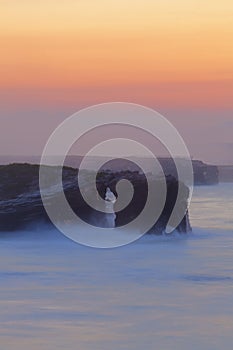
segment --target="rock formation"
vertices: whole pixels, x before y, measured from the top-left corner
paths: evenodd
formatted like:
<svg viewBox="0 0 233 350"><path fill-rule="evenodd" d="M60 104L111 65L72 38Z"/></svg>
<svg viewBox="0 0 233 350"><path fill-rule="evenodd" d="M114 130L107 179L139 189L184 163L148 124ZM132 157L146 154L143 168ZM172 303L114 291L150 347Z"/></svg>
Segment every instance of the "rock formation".
<svg viewBox="0 0 233 350"><path fill-rule="evenodd" d="M9 231L21 229L30 224L40 222L51 224L42 203L39 186L39 165L34 165L33 164L13 164L0 166L0 231ZM116 187L117 182L122 179L126 179L130 181L134 188L134 194L132 200L126 208L116 214L115 226L120 226L126 224L138 215L144 207L147 197L147 183L145 175L135 171L111 171L103 170L98 173L96 185L100 195L104 200L108 187L117 198ZM63 167L63 187L66 198L75 213L85 221L90 222L94 214L96 223L103 214L94 210L86 204L80 192L77 179L78 170L70 167ZM159 218L150 231L150 233L161 234L165 228L175 204L178 190L178 181L172 176L166 176L167 190L167 195L164 208ZM50 176L47 179L48 200L51 206L56 202L59 197L60 193L53 189L54 183L58 167L48 167ZM186 233L191 230L187 211L176 230ZM186 210L189 191L185 184L180 184L183 188L184 195L180 204L180 207ZM57 214L62 216L62 212ZM155 182L160 180L154 179ZM87 191L89 190L87 184Z"/></svg>

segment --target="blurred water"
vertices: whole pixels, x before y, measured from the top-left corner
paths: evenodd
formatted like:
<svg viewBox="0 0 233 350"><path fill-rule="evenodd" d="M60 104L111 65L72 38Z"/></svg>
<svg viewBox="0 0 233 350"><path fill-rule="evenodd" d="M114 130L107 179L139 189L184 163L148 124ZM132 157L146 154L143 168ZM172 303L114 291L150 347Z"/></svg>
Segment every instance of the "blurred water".
<svg viewBox="0 0 233 350"><path fill-rule="evenodd" d="M0 350L7 350L38 350L72 349L89 350L141 349L154 350L218 349L231 350L233 342L233 210L233 184L195 188L191 209L191 220L195 231L189 235L174 235L170 237L159 237L145 236L133 244L117 249L103 250L84 247L70 241L57 232L47 232L39 228L33 232L19 232L13 235L3 235L0 242L0 309Z"/></svg>
<svg viewBox="0 0 233 350"><path fill-rule="evenodd" d="M216 186L204 186L194 187L194 193L193 198L191 204L191 215L192 223L195 227L208 228L206 229L213 228L222 230L231 230L233 233L233 183L228 183L224 184L220 184Z"/></svg>

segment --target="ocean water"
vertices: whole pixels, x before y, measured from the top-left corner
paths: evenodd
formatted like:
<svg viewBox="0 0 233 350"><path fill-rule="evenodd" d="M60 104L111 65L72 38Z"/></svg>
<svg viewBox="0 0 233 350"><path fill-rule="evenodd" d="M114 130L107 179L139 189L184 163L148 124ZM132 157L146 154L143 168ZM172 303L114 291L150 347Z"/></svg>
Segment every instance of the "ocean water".
<svg viewBox="0 0 233 350"><path fill-rule="evenodd" d="M160 237L146 236L130 245L114 249L95 249L82 246L70 241L57 231L49 232L40 227L12 234L1 234L0 243L0 350L53 350L57 349L76 350L116 350L120 349L135 350L195 350L229 350L233 347L233 184L222 184L217 186L195 187L190 213L193 233L186 235L175 234L170 237Z"/></svg>

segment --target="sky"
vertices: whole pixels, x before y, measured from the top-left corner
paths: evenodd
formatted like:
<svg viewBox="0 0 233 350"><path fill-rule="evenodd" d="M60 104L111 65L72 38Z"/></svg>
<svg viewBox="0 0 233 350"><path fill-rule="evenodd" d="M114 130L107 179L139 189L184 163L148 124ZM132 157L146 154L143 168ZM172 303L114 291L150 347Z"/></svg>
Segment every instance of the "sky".
<svg viewBox="0 0 233 350"><path fill-rule="evenodd" d="M50 134L61 122L81 108L102 102L121 101L133 102L154 108L174 124L184 139L193 157L212 163L233 164L233 62L233 0L117 0L0 0L0 123L0 155L40 154Z"/></svg>

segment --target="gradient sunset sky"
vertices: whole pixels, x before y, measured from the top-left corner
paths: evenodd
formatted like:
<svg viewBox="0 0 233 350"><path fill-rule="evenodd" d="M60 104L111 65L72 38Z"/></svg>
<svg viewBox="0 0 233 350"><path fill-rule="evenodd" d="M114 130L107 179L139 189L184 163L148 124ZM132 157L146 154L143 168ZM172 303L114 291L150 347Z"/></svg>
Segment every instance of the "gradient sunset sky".
<svg viewBox="0 0 233 350"><path fill-rule="evenodd" d="M135 102L154 108L165 116L176 126L186 142L191 154L196 158L213 163L233 163L233 23L233 0L227 0L91 0L0 0L0 40L1 44L0 61L0 154L12 155L21 154L40 154L47 139L56 126L68 116L83 107L102 102L119 101Z"/></svg>

